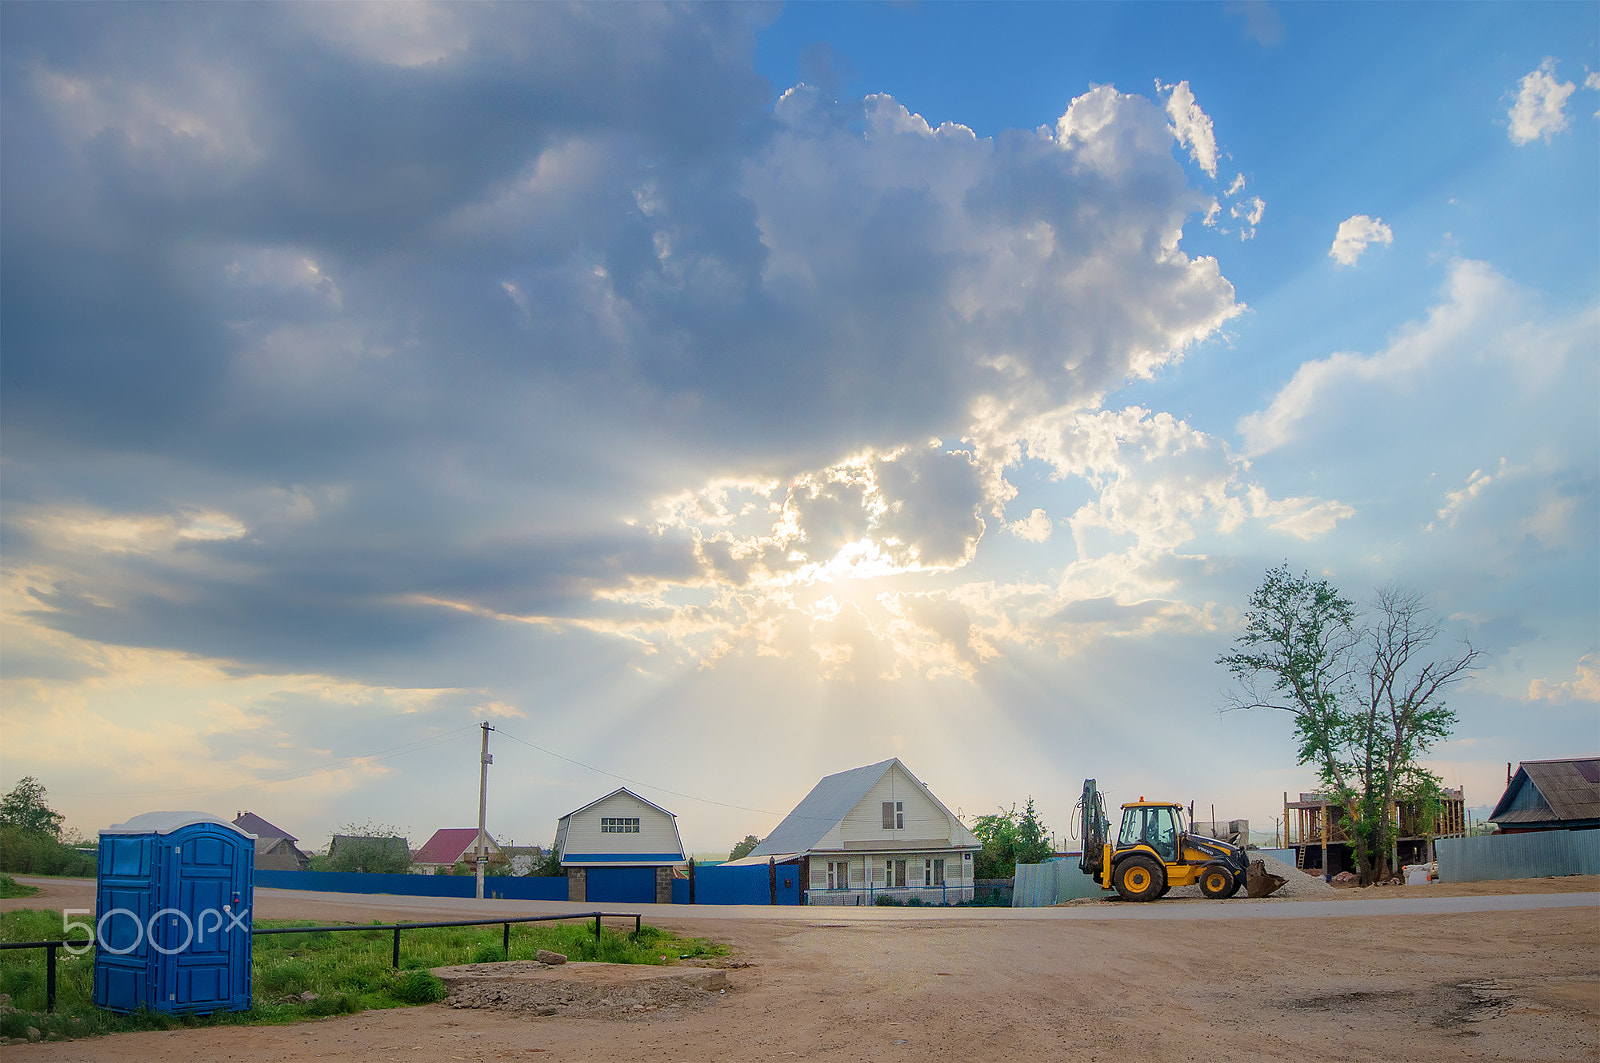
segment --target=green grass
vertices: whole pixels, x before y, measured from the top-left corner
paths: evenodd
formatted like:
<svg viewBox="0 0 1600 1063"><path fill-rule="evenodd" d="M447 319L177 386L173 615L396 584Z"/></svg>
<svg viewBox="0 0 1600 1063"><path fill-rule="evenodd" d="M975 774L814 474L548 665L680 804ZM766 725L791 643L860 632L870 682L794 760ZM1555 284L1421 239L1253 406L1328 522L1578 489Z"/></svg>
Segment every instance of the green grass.
<svg viewBox="0 0 1600 1063"><path fill-rule="evenodd" d="M0 988L20 1011L0 1017L0 1036L24 1036L28 1025L57 1040L131 1030L167 1029L234 1024L285 1024L338 1014L435 1002L443 997L443 986L427 968L504 959L500 925L406 931L402 933L401 972L391 970L393 930L257 935L253 945L253 1008L204 1016L173 1016L157 1013L118 1015L92 1005L93 953L75 957L59 951L56 1013L45 1013L45 950L0 950ZM510 960L532 959L538 948L566 954L572 960L660 964L688 958L726 954L725 946L700 938L683 938L647 925L637 933L605 927L597 943L590 923L512 925ZM60 940L62 932L61 912L26 909L0 914L0 941ZM310 926L308 922L261 920L256 927ZM301 993L317 993L315 1000L301 1001Z"/></svg>
<svg viewBox="0 0 1600 1063"><path fill-rule="evenodd" d="M32 896L38 892L38 887L19 883L10 874L0 873L0 899L11 899Z"/></svg>

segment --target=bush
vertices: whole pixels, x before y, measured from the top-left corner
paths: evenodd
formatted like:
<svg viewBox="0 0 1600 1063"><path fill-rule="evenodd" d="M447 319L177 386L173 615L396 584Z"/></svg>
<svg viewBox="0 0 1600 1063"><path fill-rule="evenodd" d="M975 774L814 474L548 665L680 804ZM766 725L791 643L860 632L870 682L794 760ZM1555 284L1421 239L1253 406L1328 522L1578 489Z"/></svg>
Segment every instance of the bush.
<svg viewBox="0 0 1600 1063"><path fill-rule="evenodd" d="M428 970L408 970L397 978L391 993L396 999L408 1004L423 1004L441 1001L448 995L448 987Z"/></svg>
<svg viewBox="0 0 1600 1063"><path fill-rule="evenodd" d="M0 826L0 871L16 873L78 877L94 877L97 869L95 855L83 853L47 834L28 830L12 825Z"/></svg>

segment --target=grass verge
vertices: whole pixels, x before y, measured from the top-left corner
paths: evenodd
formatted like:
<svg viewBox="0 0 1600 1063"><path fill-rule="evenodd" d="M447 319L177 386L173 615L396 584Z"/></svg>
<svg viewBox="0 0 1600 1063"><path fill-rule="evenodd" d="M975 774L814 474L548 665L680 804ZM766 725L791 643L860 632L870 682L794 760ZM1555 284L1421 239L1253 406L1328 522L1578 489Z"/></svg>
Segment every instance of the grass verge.
<svg viewBox="0 0 1600 1063"><path fill-rule="evenodd" d="M39 892L39 887L18 883L10 874L0 873L0 899L11 899L31 896Z"/></svg>
<svg viewBox="0 0 1600 1063"><path fill-rule="evenodd" d="M465 963L531 959L538 948L566 954L570 959L622 963L670 964L678 960L726 954L726 947L702 938L683 938L647 925L637 933L605 927L597 943L591 923L512 925L509 958L503 953L501 926L442 928L403 932L400 971L391 970L393 932L389 929L256 936L252 947L253 1008L198 1017L155 1013L118 1014L93 1006L93 952L76 957L58 951L56 1012L45 1013L45 950L0 950L0 992L10 995L12 1010L0 1013L0 1037L24 1037L31 1026L47 1041L135 1030L188 1028L218 1025L293 1023L332 1015L434 1002L443 998L443 986L427 969ZM60 911L24 909L0 914L0 941L60 940L63 932ZM306 921L261 920L257 927L310 926Z"/></svg>

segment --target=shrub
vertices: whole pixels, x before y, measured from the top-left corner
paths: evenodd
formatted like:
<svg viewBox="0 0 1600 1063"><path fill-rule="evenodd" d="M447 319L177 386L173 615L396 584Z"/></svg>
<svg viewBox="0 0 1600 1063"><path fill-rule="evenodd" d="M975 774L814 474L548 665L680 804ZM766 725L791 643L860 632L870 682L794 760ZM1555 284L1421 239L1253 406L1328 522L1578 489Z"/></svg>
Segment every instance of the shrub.
<svg viewBox="0 0 1600 1063"><path fill-rule="evenodd" d="M0 871L29 874L92 877L96 874L96 860L94 855L83 853L45 833L31 831L12 825L0 826Z"/></svg>
<svg viewBox="0 0 1600 1063"><path fill-rule="evenodd" d="M419 969L406 971L396 980L391 993L396 999L408 1004L423 1004L441 1001L448 995L448 990L444 983L429 971Z"/></svg>

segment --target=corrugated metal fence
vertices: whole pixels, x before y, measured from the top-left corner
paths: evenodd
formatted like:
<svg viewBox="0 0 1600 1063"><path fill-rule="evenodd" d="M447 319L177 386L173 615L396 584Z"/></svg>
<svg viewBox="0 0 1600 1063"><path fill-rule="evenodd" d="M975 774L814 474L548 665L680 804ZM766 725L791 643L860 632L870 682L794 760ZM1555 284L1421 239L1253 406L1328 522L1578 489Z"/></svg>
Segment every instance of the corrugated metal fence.
<svg viewBox="0 0 1600 1063"><path fill-rule="evenodd" d="M1105 896L1104 892L1092 878L1080 871L1077 858L1057 859L1034 865L1017 864L1012 907L1044 907L1079 898Z"/></svg>
<svg viewBox="0 0 1600 1063"><path fill-rule="evenodd" d="M1600 873L1600 830L1536 832L1464 838L1439 839L1434 843L1440 881L1461 882Z"/></svg>

